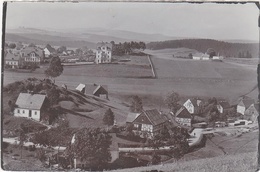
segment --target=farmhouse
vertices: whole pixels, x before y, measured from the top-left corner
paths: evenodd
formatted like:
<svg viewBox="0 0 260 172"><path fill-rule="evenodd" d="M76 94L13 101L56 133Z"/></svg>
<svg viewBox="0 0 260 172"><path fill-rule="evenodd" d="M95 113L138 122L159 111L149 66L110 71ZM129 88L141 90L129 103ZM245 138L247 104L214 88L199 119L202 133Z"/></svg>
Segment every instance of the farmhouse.
<svg viewBox="0 0 260 172"><path fill-rule="evenodd" d="M15 104L16 106L14 110L14 116L19 117L24 117L33 119L37 121L40 121L41 119L42 108L45 101L46 96L44 95L38 94L20 93Z"/></svg>
<svg viewBox="0 0 260 172"><path fill-rule="evenodd" d="M191 121L192 117L190 113L185 107L182 107L176 112L175 121L182 125L187 126L189 126L190 128L191 124Z"/></svg>
<svg viewBox="0 0 260 172"><path fill-rule="evenodd" d="M248 97L245 98L242 98L244 99L240 100L237 106L237 113L239 113L243 115L245 115L245 113L246 109L247 109L252 105L255 103L254 100Z"/></svg>
<svg viewBox="0 0 260 172"><path fill-rule="evenodd" d="M150 138L160 133L160 131L164 128L164 124L168 121L162 114L161 115L157 109L152 109L154 110L150 110L142 111L141 113L132 123L134 126L134 130L133 128L134 133L141 136L142 137L146 138L146 137Z"/></svg>
<svg viewBox="0 0 260 172"><path fill-rule="evenodd" d="M55 54L56 50L52 47L50 46L52 45L47 44L43 51L44 51L44 54L46 58L48 58L52 55Z"/></svg>
<svg viewBox="0 0 260 172"><path fill-rule="evenodd" d="M112 45L111 43L107 43L101 42L102 43L97 43L96 51L96 55L95 62L96 64L105 63L111 63L112 57Z"/></svg>
<svg viewBox="0 0 260 172"><path fill-rule="evenodd" d="M103 85L91 84L80 84L76 87L76 91L77 90L85 94L92 95L99 97L105 98L108 99L108 89L107 85Z"/></svg>
<svg viewBox="0 0 260 172"><path fill-rule="evenodd" d="M23 58L25 64L35 63L36 64L41 64L39 63L43 62L44 56L44 51L39 48L35 47L24 47L26 48L22 49L20 53L22 58Z"/></svg>
<svg viewBox="0 0 260 172"><path fill-rule="evenodd" d="M257 117L259 116L259 104L253 104L251 105L245 110L244 119L252 121L254 123L258 122L257 121Z"/></svg>
<svg viewBox="0 0 260 172"><path fill-rule="evenodd" d="M13 68L18 68L19 66L20 64L21 66L21 60L20 56L9 53L6 53L5 56L5 65L11 66Z"/></svg>
<svg viewBox="0 0 260 172"><path fill-rule="evenodd" d="M220 113L224 113L225 110L229 108L230 108L230 104L226 101L221 101L217 103L217 108L219 112Z"/></svg>
<svg viewBox="0 0 260 172"><path fill-rule="evenodd" d="M191 98L193 99L189 99L184 102L183 105L191 114L195 114L198 113L200 104L202 101L202 100L195 98Z"/></svg>

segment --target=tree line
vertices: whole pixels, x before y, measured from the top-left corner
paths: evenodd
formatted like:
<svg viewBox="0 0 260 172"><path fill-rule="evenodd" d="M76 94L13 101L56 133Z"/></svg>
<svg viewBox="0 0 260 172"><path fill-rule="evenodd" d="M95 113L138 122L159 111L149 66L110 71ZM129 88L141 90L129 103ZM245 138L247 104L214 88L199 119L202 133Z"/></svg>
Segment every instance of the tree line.
<svg viewBox="0 0 260 172"><path fill-rule="evenodd" d="M112 54L115 55L121 55L130 54L134 51L132 50L145 50L146 48L146 44L143 42L136 42L134 41L121 43L120 41L117 45L114 41L111 41L112 47Z"/></svg>
<svg viewBox="0 0 260 172"><path fill-rule="evenodd" d="M258 57L258 44L254 43L232 43L210 39L183 39L181 40L172 40L156 42L151 42L146 45L148 50L149 49L156 50L170 48L179 48L184 47L197 50L197 51L205 53L209 48L213 48L216 52L223 56L228 57L239 57L239 52L246 52L250 53L252 57Z"/></svg>

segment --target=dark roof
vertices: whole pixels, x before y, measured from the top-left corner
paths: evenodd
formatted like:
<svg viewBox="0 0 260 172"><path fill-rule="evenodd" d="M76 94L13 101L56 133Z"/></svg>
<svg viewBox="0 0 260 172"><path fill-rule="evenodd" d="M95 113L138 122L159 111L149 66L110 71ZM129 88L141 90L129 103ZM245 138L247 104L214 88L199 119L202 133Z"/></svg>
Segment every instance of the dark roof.
<svg viewBox="0 0 260 172"><path fill-rule="evenodd" d="M21 93L20 93L17 99L16 104L19 108L33 109L37 109L37 110L41 109L42 106L46 96L45 95L37 94Z"/></svg>
<svg viewBox="0 0 260 172"><path fill-rule="evenodd" d="M9 53L6 53L5 56L5 60L8 60L19 61L20 57L20 56Z"/></svg>
<svg viewBox="0 0 260 172"><path fill-rule="evenodd" d="M43 53L44 54L42 49L35 47L26 47L22 49L21 52L22 52L26 55L24 56L28 56L33 52L37 55L35 56L43 57Z"/></svg>
<svg viewBox="0 0 260 172"><path fill-rule="evenodd" d="M103 85L91 84L85 84L85 94L90 94L90 95L94 94L92 95L96 94L99 90L102 90L102 93L106 93L107 95L107 89L108 91L107 87L108 89L107 85Z"/></svg>
<svg viewBox="0 0 260 172"><path fill-rule="evenodd" d="M110 47L108 48L112 49L112 44L110 43L104 42L100 42L96 44L98 45L96 47L98 48L103 46Z"/></svg>
<svg viewBox="0 0 260 172"><path fill-rule="evenodd" d="M57 51L52 47L50 46L52 45L47 44L45 48L47 48L50 53L53 53Z"/></svg>
<svg viewBox="0 0 260 172"><path fill-rule="evenodd" d="M181 118L192 118L191 114L189 112L185 107L181 107L176 113L176 117Z"/></svg>
<svg viewBox="0 0 260 172"><path fill-rule="evenodd" d="M242 102L244 105L246 109L250 106L256 102L252 99L243 99Z"/></svg>
<svg viewBox="0 0 260 172"><path fill-rule="evenodd" d="M163 123L167 121L166 118L161 115L157 109L152 109L154 110L148 110L141 112L145 114L153 125L158 125Z"/></svg>
<svg viewBox="0 0 260 172"><path fill-rule="evenodd" d="M225 109L225 108L229 108L230 106L229 102L225 101L220 101L219 104L220 105Z"/></svg>
<svg viewBox="0 0 260 172"><path fill-rule="evenodd" d="M126 121L127 122L131 123L132 122L142 113L128 113Z"/></svg>

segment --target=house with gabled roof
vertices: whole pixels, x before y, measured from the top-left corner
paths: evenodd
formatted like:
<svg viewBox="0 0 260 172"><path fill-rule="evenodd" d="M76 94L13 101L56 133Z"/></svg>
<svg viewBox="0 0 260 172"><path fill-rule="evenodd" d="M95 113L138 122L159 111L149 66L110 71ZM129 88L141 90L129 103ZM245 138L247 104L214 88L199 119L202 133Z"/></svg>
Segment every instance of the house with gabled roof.
<svg viewBox="0 0 260 172"><path fill-rule="evenodd" d="M187 99L183 104L183 105L191 114L195 114L198 113L200 104L201 104L202 100L201 100L197 98L190 98L192 99Z"/></svg>
<svg viewBox="0 0 260 172"><path fill-rule="evenodd" d="M52 55L56 53L55 47L54 49L51 45L47 44L45 48L43 49L45 57L46 58L48 58Z"/></svg>
<svg viewBox="0 0 260 172"><path fill-rule="evenodd" d="M20 52L21 57L23 60L25 64L30 64L32 63L37 64L41 64L39 63L43 62L44 58L44 51L41 49L37 47L27 47L23 48Z"/></svg>
<svg viewBox="0 0 260 172"><path fill-rule="evenodd" d="M162 131L164 127L164 124L168 121L167 118L156 109L151 109L153 110L143 110L141 113L132 123L134 126L134 130L133 128L134 133L140 135L140 137L146 138L150 138L160 133L161 129Z"/></svg>
<svg viewBox="0 0 260 172"><path fill-rule="evenodd" d="M245 115L245 111L252 105L256 102L252 99L248 97L245 98L241 99L237 105L237 113L241 113L239 114Z"/></svg>
<svg viewBox="0 0 260 172"><path fill-rule="evenodd" d="M105 98L108 99L108 89L107 85L103 85L91 84L80 84L76 87L76 91L77 90L85 94L92 95L99 97Z"/></svg>
<svg viewBox="0 0 260 172"><path fill-rule="evenodd" d="M41 120L41 116L46 97L45 95L38 94L20 93L15 104L14 115L14 116L19 117L24 117L33 119L37 121L39 121Z"/></svg>
<svg viewBox="0 0 260 172"><path fill-rule="evenodd" d="M251 121L254 123L257 123L258 122L257 118L259 115L259 104L254 103L256 104L251 104L245 111L244 115L244 119Z"/></svg>
<svg viewBox="0 0 260 172"><path fill-rule="evenodd" d="M176 113L175 117L175 121L180 124L184 126L189 126L190 128L191 124L192 116L190 112L184 107L181 107Z"/></svg>

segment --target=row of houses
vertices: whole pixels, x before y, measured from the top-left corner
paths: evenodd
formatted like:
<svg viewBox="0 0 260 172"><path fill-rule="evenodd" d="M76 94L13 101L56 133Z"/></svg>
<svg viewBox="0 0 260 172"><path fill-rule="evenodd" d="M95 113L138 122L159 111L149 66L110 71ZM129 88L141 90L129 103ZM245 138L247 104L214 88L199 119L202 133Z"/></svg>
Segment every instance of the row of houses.
<svg viewBox="0 0 260 172"><path fill-rule="evenodd" d="M38 65L44 61L44 60L49 58L53 55L58 55L55 49L48 44L47 44L45 48L33 47L24 47L20 50L12 49L7 49L5 55L5 64L11 66L11 68L18 68L23 65L27 65L33 63ZM101 43L97 43L96 50L95 64L106 63L111 63L112 59L112 43L102 42ZM71 50L66 50L59 54L59 55L64 56L73 55L75 51Z"/></svg>
<svg viewBox="0 0 260 172"><path fill-rule="evenodd" d="M35 47L25 47L18 51L9 50L5 51L5 65L8 65L12 67L13 68L19 68L19 66L31 64L35 64L39 65L42 61L43 62L45 57L44 52L41 48Z"/></svg>
<svg viewBox="0 0 260 172"><path fill-rule="evenodd" d="M145 110L140 113L129 113L126 120L126 125L133 124L134 128L134 133L139 135L142 137L151 137L159 133L164 126L168 123L177 122L179 126L187 127L191 127L191 123L194 115L200 114L200 108L202 100L194 98L186 100L180 108L175 114L171 113L170 116L162 113L155 109L151 110ZM257 122L257 118L259 114L258 106L253 99L241 99L236 106L237 112L246 120L252 121L253 123ZM217 104L217 108L220 114L223 114L227 109L235 108L226 101L218 101Z"/></svg>

